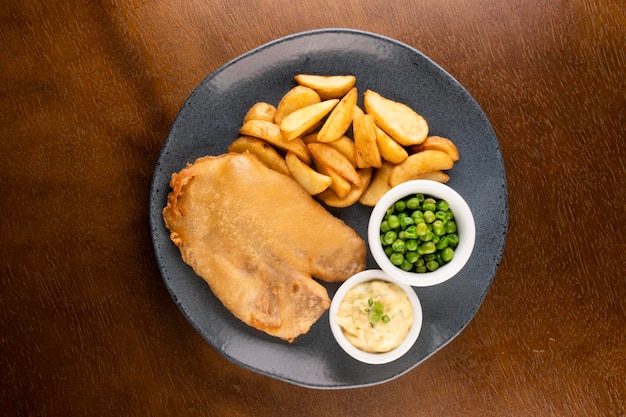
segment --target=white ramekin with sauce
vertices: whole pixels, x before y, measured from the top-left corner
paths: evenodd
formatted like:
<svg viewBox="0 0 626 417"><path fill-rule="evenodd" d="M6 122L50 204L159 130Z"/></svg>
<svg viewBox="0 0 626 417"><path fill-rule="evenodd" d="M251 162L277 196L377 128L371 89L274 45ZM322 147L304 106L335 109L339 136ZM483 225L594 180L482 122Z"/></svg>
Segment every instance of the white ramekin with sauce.
<svg viewBox="0 0 626 417"><path fill-rule="evenodd" d="M331 330L338 343L344 351L357 360L370 364L381 364L393 361L405 354L413 346L419 335L422 325L422 308L416 293L411 287L396 280L381 270L366 270L355 275L344 282L334 295L329 312Z"/></svg>

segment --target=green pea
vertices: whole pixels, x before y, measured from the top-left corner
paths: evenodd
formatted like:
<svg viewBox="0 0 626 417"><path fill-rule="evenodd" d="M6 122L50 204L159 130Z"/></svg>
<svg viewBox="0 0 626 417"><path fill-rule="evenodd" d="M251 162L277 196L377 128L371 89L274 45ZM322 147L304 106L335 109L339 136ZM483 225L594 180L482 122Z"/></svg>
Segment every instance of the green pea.
<svg viewBox="0 0 626 417"><path fill-rule="evenodd" d="M432 254L436 251L436 247L434 243L432 242L424 242L426 243L422 243L419 247L421 253L426 254Z"/></svg>
<svg viewBox="0 0 626 417"><path fill-rule="evenodd" d="M420 235L419 238L422 242L428 242L432 240L434 235L429 229L424 235Z"/></svg>
<svg viewBox="0 0 626 417"><path fill-rule="evenodd" d="M444 227L444 223L440 220L435 220L432 224L433 228L432 230L435 235L442 236L446 233L446 228Z"/></svg>
<svg viewBox="0 0 626 417"><path fill-rule="evenodd" d="M395 207L394 207L397 212L403 212L406 208L406 202L402 200L400 200L395 203Z"/></svg>
<svg viewBox="0 0 626 417"><path fill-rule="evenodd" d="M436 200L432 198L426 198L422 204L422 209L425 211L433 211L433 212L437 210L436 204Z"/></svg>
<svg viewBox="0 0 626 417"><path fill-rule="evenodd" d="M437 220L441 220L444 223L448 221L448 216L447 212L439 210L437 212L436 210L435 216Z"/></svg>
<svg viewBox="0 0 626 417"><path fill-rule="evenodd" d="M405 271L409 271L413 268L413 264L405 259L399 267L403 270Z"/></svg>
<svg viewBox="0 0 626 417"><path fill-rule="evenodd" d="M421 266L416 266L415 271L418 273L425 273L427 272L427 268L426 265L419 265Z"/></svg>
<svg viewBox="0 0 626 417"><path fill-rule="evenodd" d="M411 213L411 217L417 222L418 219L423 219L424 216L422 211L418 210L416 210Z"/></svg>
<svg viewBox="0 0 626 417"><path fill-rule="evenodd" d="M438 250L442 250L448 247L448 240L446 236L442 236L439 240L439 241L435 243L436 247Z"/></svg>
<svg viewBox="0 0 626 417"><path fill-rule="evenodd" d="M405 250L405 243L404 241L400 239L396 239L392 244L392 248L394 252L398 252L403 253Z"/></svg>
<svg viewBox="0 0 626 417"><path fill-rule="evenodd" d="M392 214L391 216L390 214L387 220L388 224L391 229L396 229L400 227L400 222L398 216Z"/></svg>
<svg viewBox="0 0 626 417"><path fill-rule="evenodd" d="M400 220L400 227L405 229L407 226L412 225L414 224L414 220L410 216L406 215L408 216L403 216Z"/></svg>
<svg viewBox="0 0 626 417"><path fill-rule="evenodd" d="M397 266L401 265L404 261L404 255L401 253L395 252L389 257L392 264Z"/></svg>
<svg viewBox="0 0 626 417"><path fill-rule="evenodd" d="M420 256L417 252L413 251L409 251L405 253L405 259L412 264L416 263Z"/></svg>
<svg viewBox="0 0 626 417"><path fill-rule="evenodd" d="M415 196L418 200L421 205L424 202L425 198L424 194L420 193L417 193Z"/></svg>
<svg viewBox="0 0 626 417"><path fill-rule="evenodd" d="M426 268L431 272L436 270L437 268L438 270L439 265L436 261L432 260L433 261L428 261L426 264Z"/></svg>
<svg viewBox="0 0 626 417"><path fill-rule="evenodd" d="M390 230L383 235L383 239L382 240L383 244L387 245L391 245L397 238L397 234L395 231L391 230Z"/></svg>
<svg viewBox="0 0 626 417"><path fill-rule="evenodd" d="M428 211L424 211L424 219L426 223L433 223L436 218L434 212L430 210L426 210Z"/></svg>
<svg viewBox="0 0 626 417"><path fill-rule="evenodd" d="M436 209L440 211L447 211L449 208L450 207L448 202L447 201L442 199L442 200L437 201L436 205Z"/></svg>
<svg viewBox="0 0 626 417"><path fill-rule="evenodd" d="M457 234L453 233L451 234L449 234L446 236L448 240L448 246L452 248L454 248L458 245L459 241L459 238Z"/></svg>
<svg viewBox="0 0 626 417"><path fill-rule="evenodd" d="M384 251L387 256L387 257L391 256L394 252L392 247L390 246L385 246L384 249Z"/></svg>
<svg viewBox="0 0 626 417"><path fill-rule="evenodd" d="M407 200L406 207L411 210L415 210L419 208L420 204L420 202L418 198L416 197L412 197Z"/></svg>
<svg viewBox="0 0 626 417"><path fill-rule="evenodd" d="M425 262L424 258L420 256L414 263L416 267L421 266L425 264Z"/></svg>
<svg viewBox="0 0 626 417"><path fill-rule="evenodd" d="M416 226L416 231L418 236L422 236L429 232L428 226L424 223L418 223Z"/></svg>
<svg viewBox="0 0 626 417"><path fill-rule="evenodd" d="M446 232L447 234L456 233L457 229L457 225L456 224L452 219L445 224Z"/></svg>
<svg viewBox="0 0 626 417"><path fill-rule="evenodd" d="M452 248L448 247L445 247L441 252L441 257L444 262L449 262L453 259L454 255L454 252Z"/></svg>
<svg viewBox="0 0 626 417"><path fill-rule="evenodd" d="M416 251L419 245L417 240L413 239L410 239L406 241L405 246L407 251Z"/></svg>
<svg viewBox="0 0 626 417"><path fill-rule="evenodd" d="M388 222L385 220L383 220L382 224L381 222L381 227L380 229L382 233L385 233L392 229L389 226Z"/></svg>
<svg viewBox="0 0 626 417"><path fill-rule="evenodd" d="M405 237L408 239L416 239L418 236L415 224L411 226L409 226L404 232Z"/></svg>

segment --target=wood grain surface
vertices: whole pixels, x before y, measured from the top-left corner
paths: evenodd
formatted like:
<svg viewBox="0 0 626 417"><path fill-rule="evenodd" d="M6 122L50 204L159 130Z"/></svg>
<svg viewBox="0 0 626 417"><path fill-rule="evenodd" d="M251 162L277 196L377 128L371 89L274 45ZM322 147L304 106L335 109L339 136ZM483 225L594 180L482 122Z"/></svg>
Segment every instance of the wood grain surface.
<svg viewBox="0 0 626 417"><path fill-rule="evenodd" d="M308 1L178 0L76 1L6 0L0 11L0 302L0 414L8 416L299 416L626 416L626 254L624 218L626 195L626 7L622 0L522 1L324 0ZM156 159L174 117L192 89L211 72L242 53L271 40L300 31L327 27L357 28L392 37L422 51L462 83L483 108L497 133L505 163L509 192L509 228L505 252L493 284L475 318L455 340L415 369L387 384L359 389L323 391L294 386L245 370L217 354L195 331L175 306L160 277L151 245L148 217L149 187Z"/></svg>

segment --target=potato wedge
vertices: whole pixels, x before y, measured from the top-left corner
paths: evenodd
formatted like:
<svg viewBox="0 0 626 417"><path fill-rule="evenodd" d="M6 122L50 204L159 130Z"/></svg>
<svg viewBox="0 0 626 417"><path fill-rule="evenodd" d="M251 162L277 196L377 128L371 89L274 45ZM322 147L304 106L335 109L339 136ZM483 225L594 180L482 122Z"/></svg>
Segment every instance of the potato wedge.
<svg viewBox="0 0 626 417"><path fill-rule="evenodd" d="M355 150L354 155L355 163L357 168L366 168L371 167L362 157L360 153L355 146Z"/></svg>
<svg viewBox="0 0 626 417"><path fill-rule="evenodd" d="M440 150L446 152L455 162L459 160L459 154L458 149L454 143L450 139L438 136L429 136L421 144L412 146L411 149L412 152L419 152L425 150Z"/></svg>
<svg viewBox="0 0 626 417"><path fill-rule="evenodd" d="M452 168L454 163L451 157L445 152L437 150L427 150L409 156L406 160L392 168L389 174L388 183L390 188L413 179L431 171L444 170Z"/></svg>
<svg viewBox="0 0 626 417"><path fill-rule="evenodd" d="M286 140L290 141L302 135L317 124L332 110L339 101L338 99L331 99L304 107L294 111L285 117L280 124L280 128Z"/></svg>
<svg viewBox="0 0 626 417"><path fill-rule="evenodd" d="M404 147L403 147L380 128L376 125L375 129L376 133L376 140L381 156L381 158L394 164L398 164L404 161L408 157L408 153Z"/></svg>
<svg viewBox="0 0 626 417"><path fill-rule="evenodd" d="M430 180L442 183L446 183L450 178L448 174L440 170L435 170L437 171L431 171L419 176L413 179L417 179Z"/></svg>
<svg viewBox="0 0 626 417"><path fill-rule="evenodd" d="M355 157L356 147L354 141L345 135L336 140L327 144L331 146L336 149L340 152L350 161L352 165L356 168L356 162Z"/></svg>
<svg viewBox="0 0 626 417"><path fill-rule="evenodd" d="M353 109L357 104L358 95L357 88L353 87L339 102L333 109L319 131L317 138L319 142L328 143L339 139L345 134L352 122L352 113Z"/></svg>
<svg viewBox="0 0 626 417"><path fill-rule="evenodd" d="M310 143L307 146L317 166L323 165L333 170L355 185L361 186L362 178L348 159L336 149L327 144L321 143Z"/></svg>
<svg viewBox="0 0 626 417"><path fill-rule="evenodd" d="M311 162L311 158L307 148L303 141L300 138L290 141L285 140L280 130L280 127L274 123L263 120L249 120L243 124L239 131L241 135L259 138L276 147L285 151L293 151L303 162L310 164Z"/></svg>
<svg viewBox="0 0 626 417"><path fill-rule="evenodd" d="M317 133L311 133L302 137L303 142L308 145L310 143L318 143L317 137Z"/></svg>
<svg viewBox="0 0 626 417"><path fill-rule="evenodd" d="M376 140L376 134L374 120L372 116L363 112L358 106L354 106L353 111L353 128L354 140L358 154L360 155L361 159L357 159L357 167L362 168L367 166L377 168L381 167L381 157Z"/></svg>
<svg viewBox="0 0 626 417"><path fill-rule="evenodd" d="M361 178L361 186L352 185L350 192L344 198L339 198L330 188L317 195L317 196L322 202L331 207L341 208L350 206L357 202L362 195L364 191L368 186L372 177L373 168L367 168L363 169L359 169L358 172Z"/></svg>
<svg viewBox="0 0 626 417"><path fill-rule="evenodd" d="M249 136L241 136L230 144L228 148L228 152L244 153L249 152L255 155L266 165L270 168L285 175L290 175L289 171L284 159L276 150L276 149L266 142L264 140Z"/></svg>
<svg viewBox="0 0 626 417"><path fill-rule="evenodd" d="M244 123L249 120L264 120L272 122L274 121L276 111L276 107L271 104L264 102L257 102L250 108L244 117L243 121Z"/></svg>
<svg viewBox="0 0 626 417"><path fill-rule="evenodd" d="M329 187L339 198L344 198L351 191L352 185L349 181L332 169L321 164L316 165L316 167L319 172L330 177L332 181Z"/></svg>
<svg viewBox="0 0 626 417"><path fill-rule="evenodd" d="M389 173L394 165L387 161L383 161L381 167L373 172L373 176L369 185L365 190L359 200L360 203L367 206L375 206L384 194L392 188L388 184Z"/></svg>
<svg viewBox="0 0 626 417"><path fill-rule="evenodd" d="M315 195L320 193L328 188L332 181L332 179L328 176L316 171L297 157L293 152L287 152L285 159L286 164L289 170L290 176L305 190L311 195Z"/></svg>
<svg viewBox="0 0 626 417"><path fill-rule="evenodd" d="M323 100L342 97L355 85L356 77L352 75L339 75L327 76L307 74L299 74L294 77L296 82L300 85L311 88L317 92Z"/></svg>
<svg viewBox="0 0 626 417"><path fill-rule="evenodd" d="M420 115L408 106L402 103L388 99L371 90L367 90L364 94L364 106L366 113L373 115L376 124L400 144L404 146L416 145L422 143L428 135L429 128L425 119Z"/></svg>
<svg viewBox="0 0 626 417"><path fill-rule="evenodd" d="M294 87L282 96L276 109L276 111L273 122L279 125L286 116L294 111L307 106L321 102L321 98L317 92L311 88L300 85Z"/></svg>
<svg viewBox="0 0 626 417"><path fill-rule="evenodd" d="M315 133L317 134L322 125L323 125L324 119L321 120L302 133L301 137L309 135Z"/></svg>

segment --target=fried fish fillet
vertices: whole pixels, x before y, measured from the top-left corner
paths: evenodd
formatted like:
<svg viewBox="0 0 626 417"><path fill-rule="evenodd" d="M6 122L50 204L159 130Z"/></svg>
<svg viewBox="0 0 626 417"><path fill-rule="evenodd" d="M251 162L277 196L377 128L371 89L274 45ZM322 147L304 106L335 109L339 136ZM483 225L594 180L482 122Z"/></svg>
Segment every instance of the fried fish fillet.
<svg viewBox="0 0 626 417"><path fill-rule="evenodd" d="M223 155L202 157L171 177L171 189L163 215L172 241L179 247L183 260L207 282L213 292L230 312L248 325L290 342L307 331L329 307L330 301L326 289L311 276L327 281L342 281L365 267L366 245L353 229L327 211L289 177L269 169L252 154L227 153Z"/></svg>

